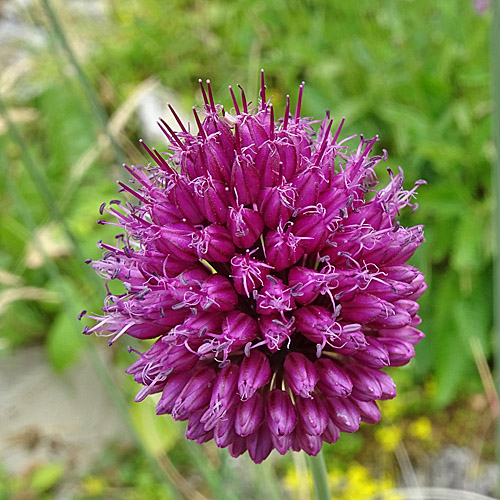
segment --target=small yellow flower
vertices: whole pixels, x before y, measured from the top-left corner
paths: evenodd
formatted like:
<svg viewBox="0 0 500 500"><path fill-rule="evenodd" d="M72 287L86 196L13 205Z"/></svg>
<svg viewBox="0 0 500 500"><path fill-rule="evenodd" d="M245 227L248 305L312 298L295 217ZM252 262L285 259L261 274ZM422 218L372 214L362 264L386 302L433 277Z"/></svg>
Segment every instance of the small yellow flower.
<svg viewBox="0 0 500 500"><path fill-rule="evenodd" d="M393 452L401 441L402 433L401 429L395 426L389 427L382 427L376 430L375 435L376 440L380 443L384 450L389 452Z"/></svg>
<svg viewBox="0 0 500 500"><path fill-rule="evenodd" d="M415 437L423 441L429 440L432 436L432 426L430 421L426 416L422 416L410 424L409 429L410 433Z"/></svg>
<svg viewBox="0 0 500 500"><path fill-rule="evenodd" d="M93 497L101 494L105 491L106 487L106 482L102 479L94 476L90 476L84 479L83 479L82 483L85 493Z"/></svg>
<svg viewBox="0 0 500 500"><path fill-rule="evenodd" d="M396 399L381 401L379 404L382 414L384 421L388 422L392 422L397 416L401 414L404 409L402 403L396 397Z"/></svg>

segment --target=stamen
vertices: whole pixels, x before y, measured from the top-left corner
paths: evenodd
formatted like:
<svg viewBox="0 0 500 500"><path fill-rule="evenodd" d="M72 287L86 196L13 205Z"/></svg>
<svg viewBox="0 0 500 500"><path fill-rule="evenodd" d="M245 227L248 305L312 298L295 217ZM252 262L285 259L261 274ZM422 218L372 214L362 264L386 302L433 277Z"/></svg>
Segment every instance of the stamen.
<svg viewBox="0 0 500 500"><path fill-rule="evenodd" d="M286 130L287 128L290 112L290 97L288 94L286 97L286 107L284 117L283 125L283 129Z"/></svg>
<svg viewBox="0 0 500 500"><path fill-rule="evenodd" d="M208 111L209 107L209 103L204 87L202 79L198 79L198 80L201 90L203 98L205 105L205 107Z"/></svg>
<svg viewBox="0 0 500 500"><path fill-rule="evenodd" d="M274 115L274 108L272 104L270 104L270 131L269 129L270 139L272 141L274 141L275 137Z"/></svg>
<svg viewBox="0 0 500 500"><path fill-rule="evenodd" d="M240 114L240 110L236 99L231 85L229 85L229 88L233 102L235 109L235 110L238 115Z"/></svg>
<svg viewBox="0 0 500 500"><path fill-rule="evenodd" d="M206 140L206 134L203 128L198 115L195 107L193 105L192 109L195 119L196 123L198 127L199 133L204 140Z"/></svg>
<svg viewBox="0 0 500 500"><path fill-rule="evenodd" d="M248 110L246 97L243 89L239 83L238 86L239 87L241 92L243 109L245 113L248 113Z"/></svg>
<svg viewBox="0 0 500 500"><path fill-rule="evenodd" d="M174 131L171 128L167 123L168 122L164 121L161 117L157 123L160 128L164 134L171 143L176 142L179 147L184 151L186 151L186 147L185 146Z"/></svg>
<svg viewBox="0 0 500 500"><path fill-rule="evenodd" d="M172 104L168 104L168 108L169 108L176 121L181 129L183 133L187 134L188 133L179 117L172 106L170 105Z"/></svg>
<svg viewBox="0 0 500 500"><path fill-rule="evenodd" d="M261 87L260 91L261 103L261 109L264 110L266 109L266 90L264 74L264 69L261 69Z"/></svg>
<svg viewBox="0 0 500 500"><path fill-rule="evenodd" d="M134 190L130 188L126 185L120 181L116 182L125 190L144 203L147 204L149 203L147 199Z"/></svg>
<svg viewBox="0 0 500 500"><path fill-rule="evenodd" d="M216 108L214 102L213 96L211 88L211 83L209 79L206 80L208 92L210 103L211 108L212 112L216 113Z"/></svg>
<svg viewBox="0 0 500 500"><path fill-rule="evenodd" d="M304 86L305 86L305 82L303 81L300 86L299 88L299 92L296 110L295 113L295 121L297 121L299 119L300 115L302 99Z"/></svg>

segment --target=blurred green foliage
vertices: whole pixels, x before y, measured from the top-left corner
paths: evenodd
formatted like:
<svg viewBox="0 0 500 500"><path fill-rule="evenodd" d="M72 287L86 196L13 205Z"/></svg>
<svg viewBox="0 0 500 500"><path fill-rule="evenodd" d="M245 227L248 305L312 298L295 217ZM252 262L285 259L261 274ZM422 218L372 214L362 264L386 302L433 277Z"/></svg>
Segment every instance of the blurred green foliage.
<svg viewBox="0 0 500 500"><path fill-rule="evenodd" d="M53 2L81 65L108 116L112 116L143 81L153 76L178 95L186 109L200 100L197 78L210 78L217 98L230 108L228 84L242 83L248 96L256 97L259 68L265 68L268 87L278 110L283 110L287 92L295 99L300 81L306 80L303 114L321 118L328 107L338 122L343 115L347 118L344 134L380 135L378 147L388 149L390 168L404 167L408 186L421 177L429 182L419 190L419 211L414 215L402 214L404 224L426 224L426 242L412 261L425 272L430 289L421 300L422 328L428 336L418 347L417 356L404 376L407 390L434 376L437 388L431 399L438 409L452 403L457 395L481 388L470 342L477 338L488 362L492 355L492 242L490 165L493 152L490 136L491 104L488 56L488 15L480 18L469 3L405 0L394 2L311 0L307 1L223 0L132 0L125 2L103 0L105 17L80 16L63 2ZM112 241L114 230L95 224L100 203L116 197L115 179L128 177L118 169L118 155L109 147L81 80L63 50L41 4L35 4L26 15L33 24L49 33L47 45L29 48L33 65L3 98L12 117L18 109L31 109L35 119L16 124L23 141L14 141L3 116L0 138L0 249L0 341L4 351L35 342L43 343L54 368L60 371L76 360L83 345L76 316L83 307L98 312L105 292L81 257L99 258L96 240ZM134 148L140 135L138 123L132 116L115 136L131 162L148 161ZM29 173L23 153L31 156L77 242L74 246L59 217L45 204L42 187ZM160 442L173 446L175 438L165 433L158 442L146 443L154 448ZM352 437L346 447L359 450L361 437ZM145 408L136 410L133 419L143 421ZM43 472L51 478L58 468Z"/></svg>

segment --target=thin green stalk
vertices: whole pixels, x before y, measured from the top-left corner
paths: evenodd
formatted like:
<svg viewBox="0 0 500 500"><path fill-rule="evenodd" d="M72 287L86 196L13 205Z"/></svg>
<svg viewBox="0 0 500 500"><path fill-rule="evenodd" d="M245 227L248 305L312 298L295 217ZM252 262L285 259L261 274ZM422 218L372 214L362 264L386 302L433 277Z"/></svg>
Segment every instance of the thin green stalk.
<svg viewBox="0 0 500 500"><path fill-rule="evenodd" d="M315 494L317 500L329 500L331 498L327 481L327 471L324 456L322 449L316 457L308 456L308 464L312 474Z"/></svg>
<svg viewBox="0 0 500 500"><path fill-rule="evenodd" d="M497 392L500 393L500 0L492 1L493 17L491 29L491 55L492 89L493 110L492 115L492 129L493 141L495 148L495 154L492 167L492 172L494 207L493 222L495 245L493 297L494 333L496 348L496 382ZM497 459L500 463L500 419L497 419Z"/></svg>
<svg viewBox="0 0 500 500"><path fill-rule="evenodd" d="M63 28L54 9L53 9L49 0L41 0L51 26L53 32L58 40L61 47L66 54L70 63L76 71L78 78L98 120L100 125L107 136L114 151L116 158L119 163L123 163L124 159L123 151L121 147L117 142L109 129L108 122L108 117L102 105L100 100L90 82L87 76L80 65L74 52L71 48L68 41Z"/></svg>

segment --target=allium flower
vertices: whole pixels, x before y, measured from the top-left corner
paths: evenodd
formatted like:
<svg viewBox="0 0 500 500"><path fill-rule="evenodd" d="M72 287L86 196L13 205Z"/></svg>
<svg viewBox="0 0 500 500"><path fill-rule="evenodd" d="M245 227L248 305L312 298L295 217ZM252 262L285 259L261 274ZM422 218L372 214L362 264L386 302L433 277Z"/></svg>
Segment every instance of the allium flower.
<svg viewBox="0 0 500 500"><path fill-rule="evenodd" d="M125 292L116 296L108 290L102 315L84 315L98 322L83 332L110 336L110 345L125 334L138 339L158 339L144 353L136 352L138 358L127 370L142 387L135 401L160 392L156 414L171 414L175 420L188 420L186 437L200 443L213 439L235 457L247 451L254 462L262 462L274 448L282 455L292 448L316 456L324 442L335 443L341 432L355 432L362 421L374 424L381 417L376 401L395 397L395 386L384 367L405 365L414 355L414 346L424 335L418 329L417 300L426 289L422 272L406 263L423 240L422 226L404 228L395 220L404 206L417 207L413 200L419 181L411 191L403 190L403 172L390 173L390 183L378 192L375 168L387 156L369 156L377 138L363 138L352 152L339 137L344 119L333 134L329 112L314 132L311 119L300 117L303 84L300 88L296 110L291 114L288 95L284 117L276 120L262 78L258 107L251 107L241 89L241 105L230 88L234 109L230 113L214 102L209 82L201 87L205 103L200 111L193 109L198 131L190 131L171 110L181 129L175 133L163 119L158 123L170 143L170 152L161 153L142 144L154 162L146 167L127 167L134 188L119 182L121 188L135 197L135 203L113 200L104 211L117 219L113 224L123 229L115 245L99 243L105 256L91 265L107 280L121 280Z"/></svg>

